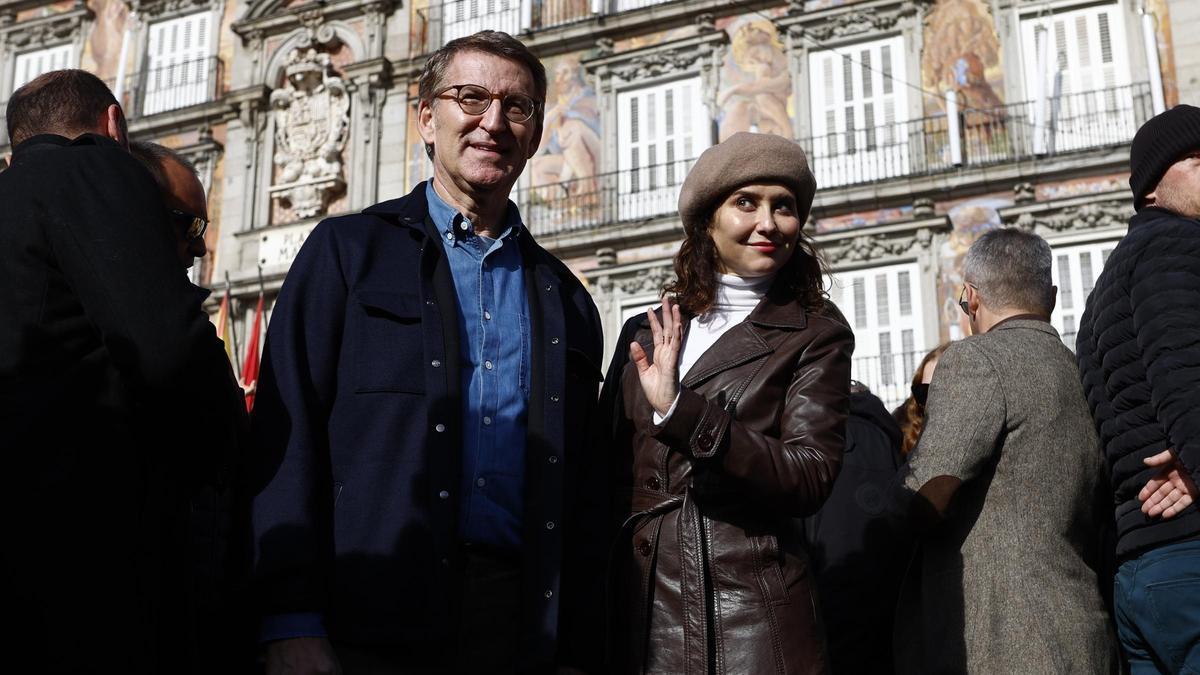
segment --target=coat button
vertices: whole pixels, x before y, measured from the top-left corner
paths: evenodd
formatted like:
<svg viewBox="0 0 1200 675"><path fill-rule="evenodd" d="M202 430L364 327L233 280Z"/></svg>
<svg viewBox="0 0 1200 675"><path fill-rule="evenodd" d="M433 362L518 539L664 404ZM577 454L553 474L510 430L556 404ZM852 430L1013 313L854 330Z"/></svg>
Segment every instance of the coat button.
<svg viewBox="0 0 1200 675"><path fill-rule="evenodd" d="M443 557L440 562L443 567L448 567L450 564L449 558L447 557Z"/></svg>
<svg viewBox="0 0 1200 675"><path fill-rule="evenodd" d="M450 493L445 490L441 490L438 495L440 499L445 500L449 498L450 497Z"/></svg>
<svg viewBox="0 0 1200 675"><path fill-rule="evenodd" d="M558 402L560 397L556 394L551 394L550 399L553 402Z"/></svg>
<svg viewBox="0 0 1200 675"><path fill-rule="evenodd" d="M435 425L435 431L439 433L445 432L446 428L444 424L438 423L440 424Z"/></svg>
<svg viewBox="0 0 1200 675"><path fill-rule="evenodd" d="M435 359L431 361L431 363L432 367L437 368L439 368L442 364L441 360Z"/></svg>
<svg viewBox="0 0 1200 675"><path fill-rule="evenodd" d="M661 485L659 478L657 476L653 476L644 481L644 487L653 490L658 490Z"/></svg>
<svg viewBox="0 0 1200 675"><path fill-rule="evenodd" d="M711 448L713 444L713 438L711 434L707 432L702 432L697 438L697 443L701 448L706 450Z"/></svg>
<svg viewBox="0 0 1200 675"><path fill-rule="evenodd" d="M553 597L553 591L548 589L544 591L544 598L549 599Z"/></svg>
<svg viewBox="0 0 1200 675"><path fill-rule="evenodd" d="M552 337L551 340L551 344L555 345L559 344L560 341L558 337Z"/></svg>
<svg viewBox="0 0 1200 675"><path fill-rule="evenodd" d="M552 286L551 284L547 284L544 289L548 292L552 290Z"/></svg>
<svg viewBox="0 0 1200 675"><path fill-rule="evenodd" d="M650 543L646 540L642 540L637 546L637 551L644 557L648 557L651 553L652 549Z"/></svg>
<svg viewBox="0 0 1200 675"><path fill-rule="evenodd" d="M555 455L550 455L548 458L548 462L551 464L556 464L558 461L558 457Z"/></svg>
<svg viewBox="0 0 1200 675"><path fill-rule="evenodd" d="M556 527L554 521L547 521L545 526L547 530L552 530Z"/></svg>
<svg viewBox="0 0 1200 675"><path fill-rule="evenodd" d="M428 300L428 298L425 302L426 305L428 306L432 306L434 305L434 301L432 300Z"/></svg>

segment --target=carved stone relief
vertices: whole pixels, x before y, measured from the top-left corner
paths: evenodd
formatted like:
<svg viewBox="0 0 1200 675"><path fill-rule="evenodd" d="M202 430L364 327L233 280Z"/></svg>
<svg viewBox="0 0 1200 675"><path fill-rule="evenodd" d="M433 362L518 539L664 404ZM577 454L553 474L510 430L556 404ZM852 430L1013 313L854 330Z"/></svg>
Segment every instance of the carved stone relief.
<svg viewBox="0 0 1200 675"><path fill-rule="evenodd" d="M665 285L675 280L674 272L670 266L662 266L640 270L632 276L617 279L615 283L624 295L634 296L660 292Z"/></svg>
<svg viewBox="0 0 1200 675"><path fill-rule="evenodd" d="M1110 201L1108 202L1095 202L1068 208L1052 213L1043 213L1037 214L1030 212L1021 213L1011 224L1031 232L1041 229L1053 232L1061 232L1071 230L1088 230L1125 227L1133 213L1128 202Z"/></svg>
<svg viewBox="0 0 1200 675"><path fill-rule="evenodd" d="M285 87L272 92L271 97L276 133L274 162L278 169L270 194L298 218L307 218L323 214L331 199L344 191L341 154L346 144L349 121L350 95L343 80L334 72L329 55L310 47L298 47L290 55L285 69L287 80Z"/></svg>
<svg viewBox="0 0 1200 675"><path fill-rule="evenodd" d="M915 3L905 2L895 9L887 11L855 10L834 15L823 22L805 27L804 32L815 39L821 41L873 32L885 31L893 28L901 18L915 15L919 8Z"/></svg>

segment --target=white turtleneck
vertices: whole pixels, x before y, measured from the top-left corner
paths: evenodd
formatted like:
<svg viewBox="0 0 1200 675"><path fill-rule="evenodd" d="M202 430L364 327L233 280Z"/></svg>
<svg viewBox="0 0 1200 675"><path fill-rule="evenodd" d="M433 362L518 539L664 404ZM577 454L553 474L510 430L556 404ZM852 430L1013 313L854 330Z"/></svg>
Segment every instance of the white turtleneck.
<svg viewBox="0 0 1200 675"><path fill-rule="evenodd" d="M679 376L682 380L699 359L726 331L744 321L765 295L774 279L774 275L746 278L728 274L719 274L715 302L709 310L691 319L679 363ZM654 415L654 424L661 424L671 415L678 400L678 396L665 416Z"/></svg>

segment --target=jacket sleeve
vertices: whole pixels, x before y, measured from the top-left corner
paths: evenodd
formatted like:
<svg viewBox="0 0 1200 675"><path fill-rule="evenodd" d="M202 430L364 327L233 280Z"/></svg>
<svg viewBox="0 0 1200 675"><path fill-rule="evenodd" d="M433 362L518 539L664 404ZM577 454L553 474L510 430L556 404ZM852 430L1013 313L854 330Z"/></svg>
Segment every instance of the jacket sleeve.
<svg viewBox="0 0 1200 675"><path fill-rule="evenodd" d="M294 261L276 303L268 330L252 423L256 451L251 473L254 562L254 580L263 615L322 612L326 608L329 575L333 557L332 524L332 484L327 426L334 399L347 290L332 229L326 221L313 230Z"/></svg>
<svg viewBox="0 0 1200 675"><path fill-rule="evenodd" d="M1193 221L1181 219L1171 228L1155 233L1156 240L1150 243L1132 271L1130 296L1137 342L1150 386L1150 397L1158 419L1167 434L1174 452L1194 481L1200 484L1200 235L1194 234L1200 226Z"/></svg>
<svg viewBox="0 0 1200 675"><path fill-rule="evenodd" d="M686 452L702 466L719 469L724 475L735 478L749 494L791 516L806 516L816 511L827 498L840 467L848 409L853 336L847 327L829 320L814 318L806 330L813 332L813 338L801 354L787 391L780 419L780 438L775 438L742 425L720 406L688 388L681 388L675 411L663 424L652 428L652 435L665 444Z"/></svg>
<svg viewBox="0 0 1200 675"><path fill-rule="evenodd" d="M926 411L926 421L922 435L901 472L906 493L916 493L929 482L943 476L966 482L978 476L995 456L997 444L1005 423L1006 405L999 375L987 356L969 340L952 345L940 358L931 386Z"/></svg>

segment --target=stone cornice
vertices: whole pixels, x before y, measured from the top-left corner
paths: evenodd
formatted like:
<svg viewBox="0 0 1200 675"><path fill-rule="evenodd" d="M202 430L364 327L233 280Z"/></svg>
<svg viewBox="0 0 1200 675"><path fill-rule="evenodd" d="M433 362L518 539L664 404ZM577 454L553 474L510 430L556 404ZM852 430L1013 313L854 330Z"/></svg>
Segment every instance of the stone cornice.
<svg viewBox="0 0 1200 675"><path fill-rule="evenodd" d="M83 22L94 18L94 12L83 2L77 2L70 10L16 22L14 15L4 19L3 10L0 10L0 40L8 45L9 49L30 46L47 46L56 43L67 42L79 37Z"/></svg>
<svg viewBox="0 0 1200 675"><path fill-rule="evenodd" d="M132 11L136 11L143 20L152 21L174 17L215 8L222 0L126 0Z"/></svg>
<svg viewBox="0 0 1200 675"><path fill-rule="evenodd" d="M947 216L937 216L901 222L853 228L816 234L814 238L818 246L825 254L832 265L841 268L916 257L921 251L932 250L935 233L950 232L952 226Z"/></svg>
<svg viewBox="0 0 1200 675"><path fill-rule="evenodd" d="M810 12L790 10L789 14L775 21L781 32L805 35L817 41L837 41L862 35L876 34L894 30L902 19L919 16L925 9L933 4L933 0L874 0Z"/></svg>
<svg viewBox="0 0 1200 675"><path fill-rule="evenodd" d="M593 72L607 73L625 81L635 81L654 78L678 72L697 70L705 57L712 54L712 47L728 44L728 35L723 31L714 31L633 50L604 54L580 61L586 70Z"/></svg>
<svg viewBox="0 0 1200 675"><path fill-rule="evenodd" d="M313 23L318 23L373 14L388 15L399 4L390 0L373 0L367 3L360 0L340 0L336 2L313 2L298 6L283 8L271 13L242 19L233 23L230 29L245 42L249 41L255 33L268 34L276 34Z"/></svg>
<svg viewBox="0 0 1200 675"><path fill-rule="evenodd" d="M1044 202L1037 202L1000 209L1000 218L1005 225L1018 227L1045 237L1056 235L1107 230L1124 231L1135 212L1128 191L1122 190Z"/></svg>

